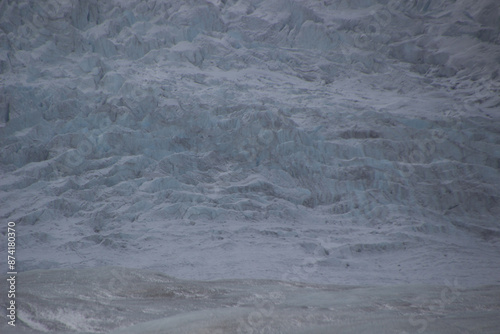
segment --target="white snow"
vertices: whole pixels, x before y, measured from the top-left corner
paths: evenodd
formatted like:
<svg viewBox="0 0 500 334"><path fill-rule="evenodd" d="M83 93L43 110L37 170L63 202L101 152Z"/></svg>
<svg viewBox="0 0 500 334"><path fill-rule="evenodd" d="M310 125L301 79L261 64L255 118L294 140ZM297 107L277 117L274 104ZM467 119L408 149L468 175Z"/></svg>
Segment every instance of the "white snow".
<svg viewBox="0 0 500 334"><path fill-rule="evenodd" d="M495 0L449 0L409 1L397 0L169 1L21 0L0 2L0 219L16 222L18 270L102 267L111 265L156 271L185 280L266 279L360 286L437 285L456 280L465 288L500 284L500 7ZM104 331L116 328L88 327L77 314L68 314L67 330ZM0 271L6 273L6 263L1 261ZM6 258L6 248L0 250L0 257ZM40 320L34 314L26 322Z"/></svg>

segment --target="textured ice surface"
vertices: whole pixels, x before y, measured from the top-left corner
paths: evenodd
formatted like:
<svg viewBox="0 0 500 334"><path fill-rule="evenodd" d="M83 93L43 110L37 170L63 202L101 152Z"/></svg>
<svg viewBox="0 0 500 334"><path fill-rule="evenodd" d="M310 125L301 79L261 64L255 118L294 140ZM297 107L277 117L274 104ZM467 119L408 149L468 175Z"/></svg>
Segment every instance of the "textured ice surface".
<svg viewBox="0 0 500 334"><path fill-rule="evenodd" d="M38 270L22 273L18 276L18 317L21 322L13 333L103 333L177 334L266 333L357 333L454 333L497 333L500 322L497 315L500 311L500 287L496 286L485 286L478 288L465 288L453 280L437 286L409 285L386 287L327 285L319 285L266 280L224 280L209 282L180 280L158 273L114 267L76 270ZM6 324L1 323L2 333L10 333Z"/></svg>
<svg viewBox="0 0 500 334"><path fill-rule="evenodd" d="M496 0L415 0L250 1L20 0L0 2L0 221L16 221L19 318L19 332L94 333L322 333L436 333L498 333L500 258L500 8ZM113 264L134 269L83 269ZM6 261L1 261L0 272L6 273ZM0 257L6 259L6 248L0 249ZM223 280L208 283L195 280Z"/></svg>
<svg viewBox="0 0 500 334"><path fill-rule="evenodd" d="M17 222L19 270L117 265L151 269L184 279L256 278L342 284L444 284L445 279L469 286L500 283L500 178L499 9L497 1L211 1L0 1L0 220Z"/></svg>

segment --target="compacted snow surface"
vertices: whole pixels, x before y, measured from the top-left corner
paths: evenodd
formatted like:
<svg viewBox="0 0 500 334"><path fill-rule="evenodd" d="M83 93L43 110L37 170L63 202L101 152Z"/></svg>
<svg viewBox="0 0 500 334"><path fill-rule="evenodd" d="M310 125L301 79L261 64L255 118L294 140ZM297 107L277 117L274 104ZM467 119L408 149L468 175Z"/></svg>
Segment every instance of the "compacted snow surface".
<svg viewBox="0 0 500 334"><path fill-rule="evenodd" d="M211 333L333 333L413 333L495 333L500 323L500 241L500 6L496 0L417 0L133 1L0 0L0 197L1 239L6 240L7 221L16 222L16 265L19 272L18 315L19 332ZM1 274L7 273L7 263L1 260ZM0 258L7 258L7 247L1 247ZM1 322L2 333L10 329Z"/></svg>

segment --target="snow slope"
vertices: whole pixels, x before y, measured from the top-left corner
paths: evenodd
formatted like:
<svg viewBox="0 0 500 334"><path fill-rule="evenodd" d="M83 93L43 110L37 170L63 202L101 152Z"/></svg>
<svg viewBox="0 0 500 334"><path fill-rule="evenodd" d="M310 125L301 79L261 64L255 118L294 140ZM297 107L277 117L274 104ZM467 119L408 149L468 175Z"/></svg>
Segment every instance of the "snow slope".
<svg viewBox="0 0 500 334"><path fill-rule="evenodd" d="M284 271L309 255L319 270L305 280L325 282L440 282L442 275L462 278L467 284L498 282L499 192L500 176L498 66L498 8L493 1L434 1L423 6L403 3L275 1L271 2L156 2L120 1L103 4L92 1L2 2L2 113L5 120L1 129L2 219L16 221L21 225L19 244L23 269L114 264L158 269L181 278L255 277L281 278Z"/></svg>
<svg viewBox="0 0 500 334"><path fill-rule="evenodd" d="M498 285L500 274L500 9L496 0L437 0L223 1L121 1L0 1L0 220L17 222L18 270L97 267L109 265L155 270L181 279L203 280L249 278L355 285L434 284L457 280L462 286ZM0 271L7 272L3 260Z"/></svg>

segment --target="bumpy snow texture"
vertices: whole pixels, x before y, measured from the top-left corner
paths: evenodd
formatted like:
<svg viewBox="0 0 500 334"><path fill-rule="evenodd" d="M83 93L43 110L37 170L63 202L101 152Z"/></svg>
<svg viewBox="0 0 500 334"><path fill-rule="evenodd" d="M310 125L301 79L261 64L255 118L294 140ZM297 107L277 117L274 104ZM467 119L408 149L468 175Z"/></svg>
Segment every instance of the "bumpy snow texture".
<svg viewBox="0 0 500 334"><path fill-rule="evenodd" d="M500 7L497 0L306 0L240 1L196 0L182 1L94 0L0 1L0 220L17 222L18 270L96 267L114 265L158 271L182 279L254 278L353 285L444 284L446 280L466 286L500 284ZM0 257L7 258L5 248L0 250ZM3 260L0 272L8 271Z"/></svg>
<svg viewBox="0 0 500 334"><path fill-rule="evenodd" d="M228 280L208 282L183 281L164 275L141 270L111 267L94 269L36 270L19 274L19 288L23 303L18 316L24 321L13 329L0 325L4 334L63 333L157 334L340 334L404 333L455 334L498 333L498 313L500 309L500 285L494 285L477 288L465 288L456 281L450 281L441 286L422 286L370 287L309 284L266 280Z"/></svg>

